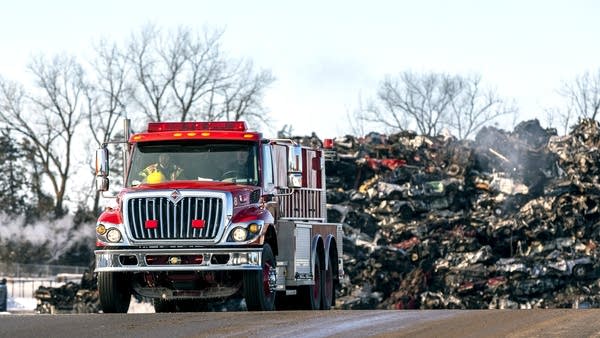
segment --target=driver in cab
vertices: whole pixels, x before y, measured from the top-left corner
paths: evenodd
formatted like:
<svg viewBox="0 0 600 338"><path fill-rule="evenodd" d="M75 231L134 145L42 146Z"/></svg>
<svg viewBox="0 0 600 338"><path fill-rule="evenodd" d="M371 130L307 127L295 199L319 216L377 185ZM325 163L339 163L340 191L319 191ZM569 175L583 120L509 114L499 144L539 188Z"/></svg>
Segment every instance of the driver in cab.
<svg viewBox="0 0 600 338"><path fill-rule="evenodd" d="M229 181L238 178L247 178L249 170L248 153L244 152L235 152L235 156L233 157L233 161L229 163L227 167L223 171L221 179L225 181Z"/></svg>

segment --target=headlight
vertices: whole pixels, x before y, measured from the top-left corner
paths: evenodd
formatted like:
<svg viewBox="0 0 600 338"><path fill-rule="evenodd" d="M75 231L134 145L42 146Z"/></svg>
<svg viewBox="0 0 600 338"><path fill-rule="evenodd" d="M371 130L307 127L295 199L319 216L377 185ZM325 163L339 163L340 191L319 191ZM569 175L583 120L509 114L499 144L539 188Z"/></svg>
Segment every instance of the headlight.
<svg viewBox="0 0 600 338"><path fill-rule="evenodd" d="M115 243L121 241L122 236L121 235L120 231L117 229L113 228L107 231L106 237L109 242Z"/></svg>
<svg viewBox="0 0 600 338"><path fill-rule="evenodd" d="M238 227L234 229L232 233L232 237L235 241L240 242L245 241L247 238L247 231L246 229L241 227Z"/></svg>

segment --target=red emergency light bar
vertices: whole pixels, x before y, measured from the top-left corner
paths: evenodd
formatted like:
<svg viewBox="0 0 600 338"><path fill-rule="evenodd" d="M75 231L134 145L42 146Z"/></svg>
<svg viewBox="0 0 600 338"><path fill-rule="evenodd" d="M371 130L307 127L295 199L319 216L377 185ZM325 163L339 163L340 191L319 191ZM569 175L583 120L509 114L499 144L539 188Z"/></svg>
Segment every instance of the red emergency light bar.
<svg viewBox="0 0 600 338"><path fill-rule="evenodd" d="M148 123L148 132L150 133L154 132L177 131L188 131L207 130L238 131L243 132L247 130L246 123L243 121L214 121L210 122L152 122Z"/></svg>

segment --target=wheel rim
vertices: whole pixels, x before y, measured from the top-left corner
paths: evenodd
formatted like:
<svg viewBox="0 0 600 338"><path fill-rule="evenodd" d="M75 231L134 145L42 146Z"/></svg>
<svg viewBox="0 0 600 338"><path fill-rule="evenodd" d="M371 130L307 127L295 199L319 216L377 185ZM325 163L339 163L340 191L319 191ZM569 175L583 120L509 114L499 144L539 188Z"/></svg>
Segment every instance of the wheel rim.
<svg viewBox="0 0 600 338"><path fill-rule="evenodd" d="M264 263L263 270L263 291L265 295L265 296L270 297L272 293L271 272L272 266L270 261Z"/></svg>

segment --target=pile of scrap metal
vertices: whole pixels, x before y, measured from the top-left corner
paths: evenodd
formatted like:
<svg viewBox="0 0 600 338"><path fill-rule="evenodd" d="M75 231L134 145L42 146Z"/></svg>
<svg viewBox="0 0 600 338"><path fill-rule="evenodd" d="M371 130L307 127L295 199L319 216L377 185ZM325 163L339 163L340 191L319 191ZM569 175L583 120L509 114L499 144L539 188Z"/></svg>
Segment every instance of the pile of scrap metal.
<svg viewBox="0 0 600 338"><path fill-rule="evenodd" d="M335 139L336 158L327 162L328 206L328 221L343 223L346 235L344 244L345 266L348 282L338 297L337 307L345 309L368 309L372 308L413 309L459 308L464 309L590 307L600 307L600 281L597 274L598 243L600 238L600 125L595 120L582 120L567 136L557 136L556 131L542 128L537 120L520 123L511 133L490 126L483 128L472 141L459 141L449 135L426 137L406 132L389 136L372 133L360 139L351 136ZM303 139L304 143L315 142L312 137Z"/></svg>
<svg viewBox="0 0 600 338"><path fill-rule="evenodd" d="M83 273L80 284L70 281L58 287L50 287L40 286L35 292L34 296L37 300L36 312L42 314L73 313L97 313L101 310L98 296L97 281L96 275L93 273L94 267L93 265Z"/></svg>

